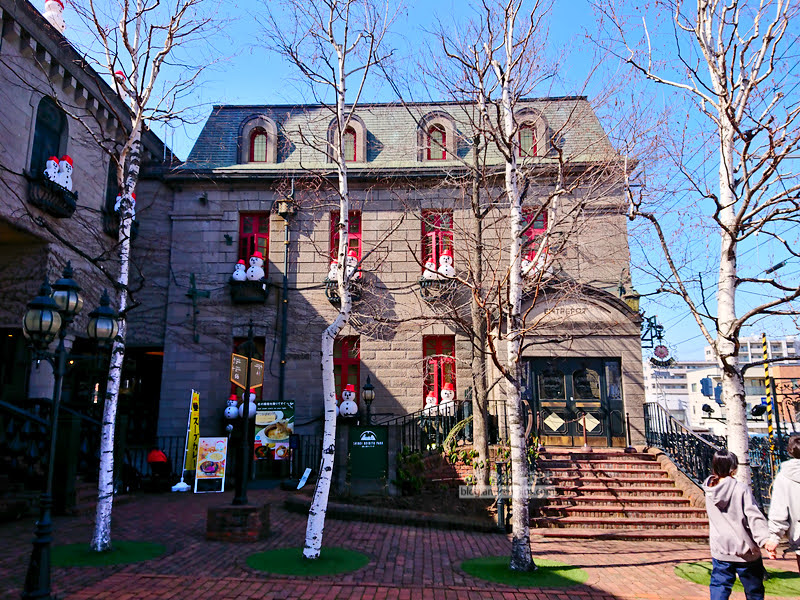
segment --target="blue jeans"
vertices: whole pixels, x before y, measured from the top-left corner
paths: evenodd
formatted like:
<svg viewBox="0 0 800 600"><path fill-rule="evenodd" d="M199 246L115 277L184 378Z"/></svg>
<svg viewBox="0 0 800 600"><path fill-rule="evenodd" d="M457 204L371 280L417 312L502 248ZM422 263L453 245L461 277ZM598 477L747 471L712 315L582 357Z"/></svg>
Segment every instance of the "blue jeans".
<svg viewBox="0 0 800 600"><path fill-rule="evenodd" d="M737 575L743 585L747 600L763 600L765 592L763 583L764 575L764 568L762 558L752 562L731 562L712 559L713 567L710 582L710 600L728 600Z"/></svg>

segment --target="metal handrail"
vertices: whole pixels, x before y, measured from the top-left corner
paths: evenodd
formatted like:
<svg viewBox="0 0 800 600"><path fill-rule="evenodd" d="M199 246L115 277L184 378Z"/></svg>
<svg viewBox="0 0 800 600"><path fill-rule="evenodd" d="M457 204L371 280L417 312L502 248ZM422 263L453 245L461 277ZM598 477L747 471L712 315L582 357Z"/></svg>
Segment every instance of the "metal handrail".
<svg viewBox="0 0 800 600"><path fill-rule="evenodd" d="M669 414L664 407L656 403L644 403L645 435L648 446L659 448L672 459L678 468L700 486L710 474L711 465L714 454L721 448L704 439Z"/></svg>

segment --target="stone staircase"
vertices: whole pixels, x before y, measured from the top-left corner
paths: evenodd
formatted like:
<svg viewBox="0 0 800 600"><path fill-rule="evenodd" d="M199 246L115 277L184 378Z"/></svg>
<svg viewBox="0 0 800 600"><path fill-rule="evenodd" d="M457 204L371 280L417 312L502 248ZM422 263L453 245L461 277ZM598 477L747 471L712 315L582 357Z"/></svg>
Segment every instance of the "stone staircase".
<svg viewBox="0 0 800 600"><path fill-rule="evenodd" d="M626 454L622 450L598 449L590 453L566 449L549 449L540 456L537 462L537 497L532 503L531 517L532 535L551 537L622 539L705 540L708 535L708 524L705 510L692 505L692 499L685 495L654 455L640 452Z"/></svg>

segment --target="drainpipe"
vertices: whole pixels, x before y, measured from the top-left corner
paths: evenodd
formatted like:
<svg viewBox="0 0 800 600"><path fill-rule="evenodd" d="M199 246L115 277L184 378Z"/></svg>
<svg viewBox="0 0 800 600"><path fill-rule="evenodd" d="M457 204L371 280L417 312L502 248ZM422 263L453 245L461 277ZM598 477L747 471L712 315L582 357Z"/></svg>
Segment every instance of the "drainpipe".
<svg viewBox="0 0 800 600"><path fill-rule="evenodd" d="M278 203L278 213L284 220L284 256L283 279L281 302L282 306L281 325L279 379L279 402L284 402L285 398L285 375L288 317L288 275L290 235L289 223L289 219L296 211L296 207L294 203L294 178L291 181L291 190L289 196Z"/></svg>

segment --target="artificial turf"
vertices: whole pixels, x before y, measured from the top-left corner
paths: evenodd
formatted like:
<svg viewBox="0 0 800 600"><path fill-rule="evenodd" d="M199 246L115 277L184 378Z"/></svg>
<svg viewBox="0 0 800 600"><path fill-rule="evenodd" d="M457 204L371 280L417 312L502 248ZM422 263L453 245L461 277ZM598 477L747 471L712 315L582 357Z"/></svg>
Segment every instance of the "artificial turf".
<svg viewBox="0 0 800 600"><path fill-rule="evenodd" d="M146 561L163 555L167 551L163 545L151 542L141 541L115 541L112 545L112 550L103 552L96 552L91 549L89 544L82 543L54 546L51 550L51 565L58 567L87 566L104 566L124 564Z"/></svg>
<svg viewBox="0 0 800 600"><path fill-rule="evenodd" d="M539 559L535 559L537 570L528 572L510 571L509 566L509 555L477 558L462 562L461 569L471 576L484 580L516 587L557 588L574 586L585 583L588 578L587 572L582 569L561 562Z"/></svg>
<svg viewBox="0 0 800 600"><path fill-rule="evenodd" d="M764 583L766 594L770 595L790 597L800 597L800 574L775 569L767 567L768 577ZM691 562L677 565L674 569L675 574L684 579L693 583L708 586L710 582L712 563L708 562ZM744 591L738 578L733 587L733 591Z"/></svg>
<svg viewBox="0 0 800 600"><path fill-rule="evenodd" d="M337 547L323 547L318 559L311 560L304 558L302 548L282 548L253 554L247 557L246 562L250 568L274 574L312 577L317 576L338 574L355 571L363 567L369 563L369 557L359 552Z"/></svg>

